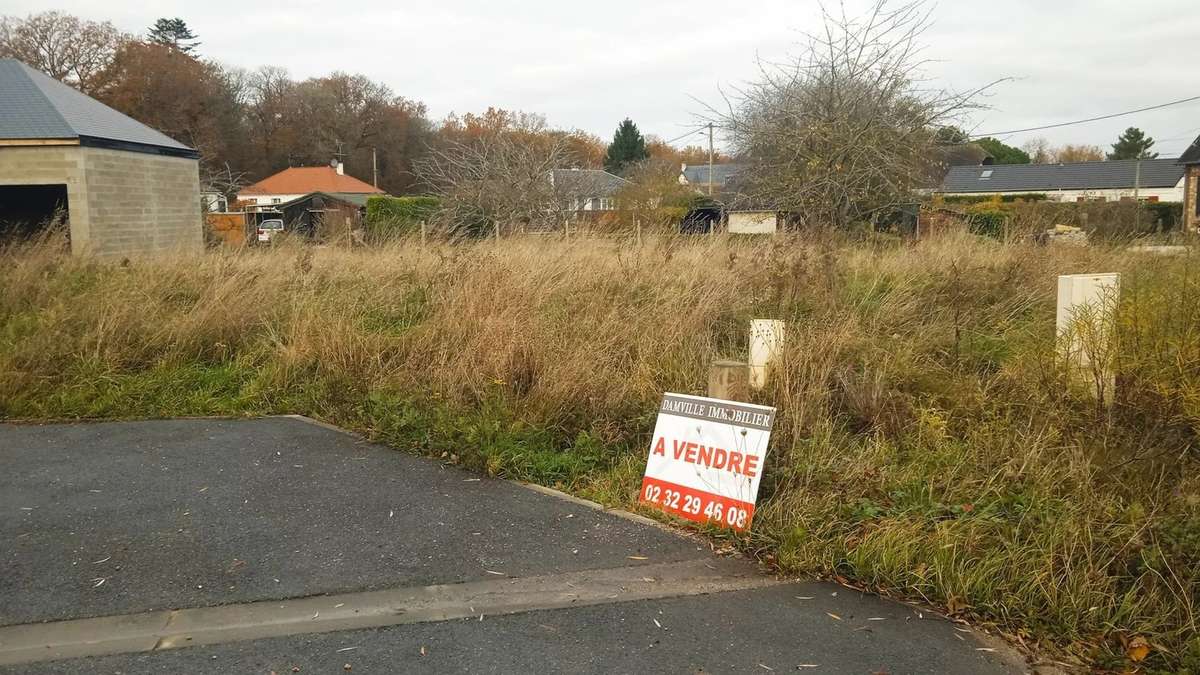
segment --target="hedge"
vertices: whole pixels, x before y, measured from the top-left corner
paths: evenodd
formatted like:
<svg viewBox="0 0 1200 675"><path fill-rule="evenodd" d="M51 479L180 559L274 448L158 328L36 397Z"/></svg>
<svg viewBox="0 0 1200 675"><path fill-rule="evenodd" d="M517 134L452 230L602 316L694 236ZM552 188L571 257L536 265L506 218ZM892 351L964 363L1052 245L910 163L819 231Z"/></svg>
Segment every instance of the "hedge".
<svg viewBox="0 0 1200 675"><path fill-rule="evenodd" d="M389 196L372 196L367 199L365 224L368 232L373 235L393 235L411 233L417 229L421 221L430 219L439 208L440 202L436 197L424 196L395 197Z"/></svg>
<svg viewBox="0 0 1200 675"><path fill-rule="evenodd" d="M991 236L1037 234L1058 225L1071 225L1081 227L1092 235L1102 239L1123 239L1176 229L1182 221L1182 204L1163 202L1019 202L1001 203L992 201L955 205L954 210L965 215L971 232Z"/></svg>
<svg viewBox="0 0 1200 675"><path fill-rule="evenodd" d="M997 200L1002 203L1023 202L1034 202L1045 201L1049 196L1045 193L1021 193L1019 194L1012 194L994 195L990 194L974 195L939 195L943 202L950 204L976 204L990 202Z"/></svg>

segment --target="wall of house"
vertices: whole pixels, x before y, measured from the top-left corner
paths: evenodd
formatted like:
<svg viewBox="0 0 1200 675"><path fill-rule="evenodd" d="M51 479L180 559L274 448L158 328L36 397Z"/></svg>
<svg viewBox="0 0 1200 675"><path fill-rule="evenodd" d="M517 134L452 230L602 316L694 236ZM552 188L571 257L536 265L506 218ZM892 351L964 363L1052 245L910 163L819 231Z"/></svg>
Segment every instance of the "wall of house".
<svg viewBox="0 0 1200 675"><path fill-rule="evenodd" d="M1097 200L1102 198L1106 201L1118 201L1122 198L1132 198L1135 192L1131 187L1120 189L1074 190L1023 190L1015 192L1002 192L992 193L982 192L960 193L942 193L948 196L985 196L995 194L1027 194L1032 193L1046 194L1048 200L1057 201ZM1137 192L1139 199L1148 199L1154 197L1163 202L1182 202L1184 197L1184 182L1182 178L1179 183L1173 187L1140 188Z"/></svg>
<svg viewBox="0 0 1200 675"><path fill-rule="evenodd" d="M299 194L274 194L238 195L238 201L243 201L256 206L261 206L268 207L288 202L303 197L308 193L301 193Z"/></svg>
<svg viewBox="0 0 1200 675"><path fill-rule="evenodd" d="M200 250L203 246L203 237L197 160L72 145L44 145L38 146L0 147L0 185L66 185L72 250L110 256L174 250Z"/></svg>
<svg viewBox="0 0 1200 675"><path fill-rule="evenodd" d="M727 229L728 233L747 234L774 234L777 230L777 215L774 211L760 212L741 211L728 213Z"/></svg>
<svg viewBox="0 0 1200 675"><path fill-rule="evenodd" d="M1183 214L1184 218L1183 225L1185 230L1196 231L1200 226L1200 164L1188 166L1185 173L1185 178Z"/></svg>
<svg viewBox="0 0 1200 675"><path fill-rule="evenodd" d="M90 234L87 201L87 186L84 177L84 164L83 149L77 145L46 145L40 146L0 147L0 185L66 185L70 227L70 238L74 248L87 246Z"/></svg>
<svg viewBox="0 0 1200 675"><path fill-rule="evenodd" d="M198 160L88 147L80 148L83 158L89 233L86 250L97 255L112 256L173 251L200 251L203 246L203 232L199 190ZM72 201L72 222L77 208ZM82 248L73 244L76 252Z"/></svg>

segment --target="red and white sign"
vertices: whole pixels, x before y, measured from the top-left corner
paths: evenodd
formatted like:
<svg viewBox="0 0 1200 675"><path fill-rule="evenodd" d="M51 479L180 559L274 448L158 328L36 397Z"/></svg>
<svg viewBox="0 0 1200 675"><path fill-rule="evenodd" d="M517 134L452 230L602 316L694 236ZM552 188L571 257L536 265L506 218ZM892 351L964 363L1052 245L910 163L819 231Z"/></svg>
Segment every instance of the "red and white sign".
<svg viewBox="0 0 1200 675"><path fill-rule="evenodd" d="M663 398L652 439L640 500L687 519L699 522L712 522L739 530L747 529L751 522L776 408L715 399L668 393Z"/></svg>

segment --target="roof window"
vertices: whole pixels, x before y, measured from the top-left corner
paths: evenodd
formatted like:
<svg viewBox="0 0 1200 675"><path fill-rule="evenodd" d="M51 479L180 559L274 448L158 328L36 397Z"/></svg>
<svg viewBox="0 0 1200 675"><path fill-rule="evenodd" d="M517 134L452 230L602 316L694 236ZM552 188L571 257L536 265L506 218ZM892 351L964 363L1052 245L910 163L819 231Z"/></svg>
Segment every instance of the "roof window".
<svg viewBox="0 0 1200 675"><path fill-rule="evenodd" d="M990 179L991 175L992 175L993 171L992 169L986 169L981 172L979 179L982 180L986 180Z"/></svg>

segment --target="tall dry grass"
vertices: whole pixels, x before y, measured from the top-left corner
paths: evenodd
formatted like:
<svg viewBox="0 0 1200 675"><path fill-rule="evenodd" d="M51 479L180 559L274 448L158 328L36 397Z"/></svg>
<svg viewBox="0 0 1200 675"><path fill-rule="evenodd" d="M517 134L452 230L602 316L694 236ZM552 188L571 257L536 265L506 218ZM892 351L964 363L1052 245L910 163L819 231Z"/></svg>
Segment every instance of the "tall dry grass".
<svg viewBox="0 0 1200 675"><path fill-rule="evenodd" d="M1015 639L1077 664L1124 668L1130 642L1144 637L1153 647L1147 663L1160 668L1200 668L1195 606L1200 550L1200 495L1194 444L1200 418L1199 283L1192 258L1145 258L1116 249L1035 247L953 235L916 244L882 240L848 241L829 236L820 239L646 238L645 242L540 238L422 247L410 240L368 250L295 246L115 263L69 257L50 244L11 247L0 253L0 414L9 418L101 417L298 412L353 426L389 442L497 473L552 483L613 503L632 502L656 405L663 391L702 393L711 359L744 356L748 319L769 316L788 321L788 344L769 386L755 398L780 408L754 533L739 543L792 573L832 575L994 623ZM1123 292L1115 329L1119 389L1112 406L1096 406L1054 356L1055 275L1091 271L1123 272Z"/></svg>

